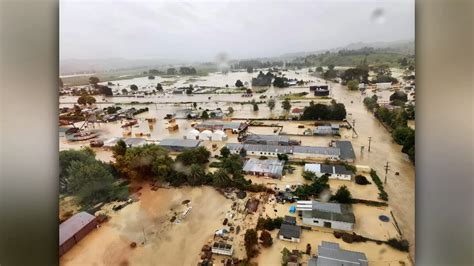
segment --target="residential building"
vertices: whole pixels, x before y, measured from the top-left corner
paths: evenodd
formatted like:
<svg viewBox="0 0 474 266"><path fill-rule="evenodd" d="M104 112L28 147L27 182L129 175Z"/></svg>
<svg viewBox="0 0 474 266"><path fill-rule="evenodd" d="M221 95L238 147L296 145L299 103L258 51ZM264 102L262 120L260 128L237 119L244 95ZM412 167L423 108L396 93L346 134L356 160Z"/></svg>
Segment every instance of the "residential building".
<svg viewBox="0 0 474 266"><path fill-rule="evenodd" d="M146 145L146 139L142 138L127 138L123 140L127 146L128 147L132 148L133 147L140 147Z"/></svg>
<svg viewBox="0 0 474 266"><path fill-rule="evenodd" d="M233 133L239 133L242 131L246 130L248 126L246 123L235 122L215 121L205 121L193 127L196 129L200 131L207 130L205 129L213 131L215 130L230 131Z"/></svg>
<svg viewBox="0 0 474 266"><path fill-rule="evenodd" d="M329 175L329 179L336 179L350 181L354 173L350 170L349 170L343 165L339 165L319 164L305 164L304 170L312 172L318 175L318 176L322 175L327 174Z"/></svg>
<svg viewBox="0 0 474 266"><path fill-rule="evenodd" d="M172 151L176 151L178 152L182 151L186 149L195 148L199 147L202 143L203 142L199 140L183 139L174 139L170 138L168 139L164 139L160 141L158 145L168 149Z"/></svg>
<svg viewBox="0 0 474 266"><path fill-rule="evenodd" d="M301 232L301 227L295 225L284 223L281 226L277 235L280 240L283 240L293 242L300 242Z"/></svg>
<svg viewBox="0 0 474 266"><path fill-rule="evenodd" d="M224 145L229 149L231 153L235 154L239 154L242 149L244 149L247 151L247 155L258 156L267 156L276 157L280 154L286 154L293 159L318 159L323 160L327 159L332 160L340 160L340 152L339 148L329 147L298 146L272 145L250 144L229 143Z"/></svg>
<svg viewBox="0 0 474 266"><path fill-rule="evenodd" d="M272 159L262 160L251 158L245 162L243 168L243 172L250 175L262 176L266 176L274 178L281 178L283 173L284 161L276 160Z"/></svg>
<svg viewBox="0 0 474 266"><path fill-rule="evenodd" d="M329 85L317 85L313 86L310 86L310 91L313 91L315 96L328 96L329 94Z"/></svg>
<svg viewBox="0 0 474 266"><path fill-rule="evenodd" d="M368 259L364 253L345 250L341 249L338 243L335 243L326 241L322 241L321 245L318 246L318 255L309 259L307 265L310 266L327 266L331 265L346 266L368 266Z"/></svg>
<svg viewBox="0 0 474 266"><path fill-rule="evenodd" d="M232 256L234 251L234 248L232 244L227 243L223 241L217 241L219 242L214 242L213 246L212 244L211 252L215 254L223 255L228 256Z"/></svg>
<svg viewBox="0 0 474 266"><path fill-rule="evenodd" d="M302 223L313 226L325 227L330 228L349 231L352 231L355 223L355 217L352 211L352 207L348 204L330 203L326 203L315 201L298 201L296 209L298 211L298 215L302 218Z"/></svg>
<svg viewBox="0 0 474 266"><path fill-rule="evenodd" d="M275 145L289 145L290 140L289 137L281 135L264 135L250 134L246 136L244 141L242 141L246 144L256 144Z"/></svg>

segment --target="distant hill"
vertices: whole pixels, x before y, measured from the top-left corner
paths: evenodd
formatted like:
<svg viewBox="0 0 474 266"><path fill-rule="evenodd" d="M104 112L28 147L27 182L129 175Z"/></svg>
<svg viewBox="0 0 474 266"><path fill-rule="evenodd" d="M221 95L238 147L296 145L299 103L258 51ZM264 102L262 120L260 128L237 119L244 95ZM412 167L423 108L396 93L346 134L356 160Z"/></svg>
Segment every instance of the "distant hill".
<svg viewBox="0 0 474 266"><path fill-rule="evenodd" d="M109 58L107 59L68 59L60 61L60 69L61 75L75 74L84 73L92 73L119 70L138 68L166 66L167 65L182 64L186 62L182 61L169 59L143 59L133 60L121 58Z"/></svg>
<svg viewBox="0 0 474 266"><path fill-rule="evenodd" d="M413 40L399 40L401 41L383 42L372 42L374 43L358 42L349 44L343 47L340 47L327 50L319 50L307 52L302 52L288 53L280 55L277 59L284 60L289 60L301 57L305 57L311 55L316 55L321 54L327 52L337 52L341 50L358 50L362 48L368 47L376 49L381 49L385 52L400 53L398 54L413 55L415 52L415 44Z"/></svg>

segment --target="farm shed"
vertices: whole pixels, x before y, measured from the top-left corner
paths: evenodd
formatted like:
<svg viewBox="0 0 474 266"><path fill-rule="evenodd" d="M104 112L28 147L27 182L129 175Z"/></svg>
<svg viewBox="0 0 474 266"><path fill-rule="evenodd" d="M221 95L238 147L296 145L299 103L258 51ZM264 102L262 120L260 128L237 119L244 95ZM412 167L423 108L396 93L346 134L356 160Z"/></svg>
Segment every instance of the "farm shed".
<svg viewBox="0 0 474 266"><path fill-rule="evenodd" d="M69 250L90 232L97 227L98 223L96 217L86 212L81 212L74 215L64 222L60 224L59 229L59 255L61 256Z"/></svg>

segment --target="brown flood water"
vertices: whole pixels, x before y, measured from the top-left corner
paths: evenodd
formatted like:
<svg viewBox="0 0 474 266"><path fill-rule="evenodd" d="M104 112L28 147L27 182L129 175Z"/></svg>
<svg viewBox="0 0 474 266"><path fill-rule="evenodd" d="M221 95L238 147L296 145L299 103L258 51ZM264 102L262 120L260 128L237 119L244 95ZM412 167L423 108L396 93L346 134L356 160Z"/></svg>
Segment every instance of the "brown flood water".
<svg viewBox="0 0 474 266"><path fill-rule="evenodd" d="M394 142L389 132L367 111L362 102L363 98L358 91L350 91L340 84L330 83L332 90L332 97L345 104L348 115L347 120L351 122L355 119L355 128L359 135L353 139L351 131L342 130L342 139L347 139L352 141L357 158L355 165L367 165L375 169L382 180L385 176L384 166L388 160L390 168L385 187L389 197L389 207L392 211L404 236L410 243L410 256L414 258L415 248L415 168L405 154L401 153L401 146ZM177 112L178 116L183 113L185 109L191 106L178 103L185 101L199 102L197 107L213 109L219 107L225 110L231 105L235 111L232 117L245 118L266 118L282 114L281 101L277 100L276 107L271 113L266 104L259 104L259 111L254 112L250 104L232 104L232 102L239 102L248 101L252 99L242 97L238 94L222 94L222 95L197 95L193 96L179 95L171 95L140 98L124 97L117 97L109 98L107 103L98 105L102 108L117 102L125 103L133 101L158 103L147 105L136 105L137 108L149 107L150 112L138 115L139 119L154 117L158 120L151 131L147 122L142 120L138 127L132 129L132 137L136 132L151 133L150 139L162 139L168 137L182 137L190 130L192 121L178 119L179 130L171 133L166 129L168 122L162 119L166 113ZM204 77L199 77L199 81L191 83L202 85L222 86L234 84L236 79L240 79L244 82L250 81L251 75L243 72L225 74L214 74ZM121 137L124 130L120 127L120 121L98 125L103 131L102 138ZM271 96L275 98L279 95L295 92L309 91L308 86L301 88L287 88L283 89L271 88L263 94L255 94L254 98L258 101L260 95L267 95L267 99ZM302 140L303 145L327 145L331 137L291 137ZM286 77L313 81L313 83L325 83L308 74L307 70L300 70L298 75L293 71L288 71ZM297 128L298 122L276 121L265 121L269 124L276 123L284 126L283 131L289 133L296 133L300 134L302 130ZM60 149L78 148L83 145L88 145L88 141L84 142L70 143L60 137ZM140 80L118 81L122 86L128 83L147 86L160 82L156 80L152 82L143 78ZM65 96L60 98L60 106L70 106L78 97ZM111 159L110 153L101 149L96 149L98 158L107 161ZM151 255L150 250L144 248L142 260L137 256L129 262L145 263L144 259ZM306 107L311 99L292 101L292 107ZM181 77L176 83L165 88L177 87L184 84L187 78ZM273 129L260 128L254 127L255 133L271 133ZM212 228L206 226L207 230L203 235L212 234L213 230L219 228L217 223ZM299 183L300 179L296 177L289 177L289 183ZM219 197L207 199L211 205L223 198ZM368 152L368 137L372 137L371 152ZM165 257L171 260L170 253L157 252ZM231 134L228 142L236 142L236 136ZM194 262L194 256L199 252L187 252ZM160 244L160 248L172 247L167 244ZM167 201L167 197L155 195L162 200ZM199 243L199 249L206 240L201 239ZM121 108L128 108L134 105L125 105ZM183 258L182 263L190 262ZM205 146L211 146L209 141ZM360 152L363 145L364 151ZM154 258L159 259L157 254ZM220 142L219 147L224 144Z"/></svg>

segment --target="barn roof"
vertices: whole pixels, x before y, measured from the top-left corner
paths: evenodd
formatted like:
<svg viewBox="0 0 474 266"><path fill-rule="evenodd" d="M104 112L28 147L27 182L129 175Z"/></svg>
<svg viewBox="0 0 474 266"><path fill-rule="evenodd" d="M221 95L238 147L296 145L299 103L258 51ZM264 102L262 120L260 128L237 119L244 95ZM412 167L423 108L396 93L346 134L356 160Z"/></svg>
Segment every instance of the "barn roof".
<svg viewBox="0 0 474 266"><path fill-rule="evenodd" d="M61 245L71 238L72 237L88 224L96 218L92 215L86 212L81 212L74 215L68 219L64 222L60 224L59 229L59 245Z"/></svg>

